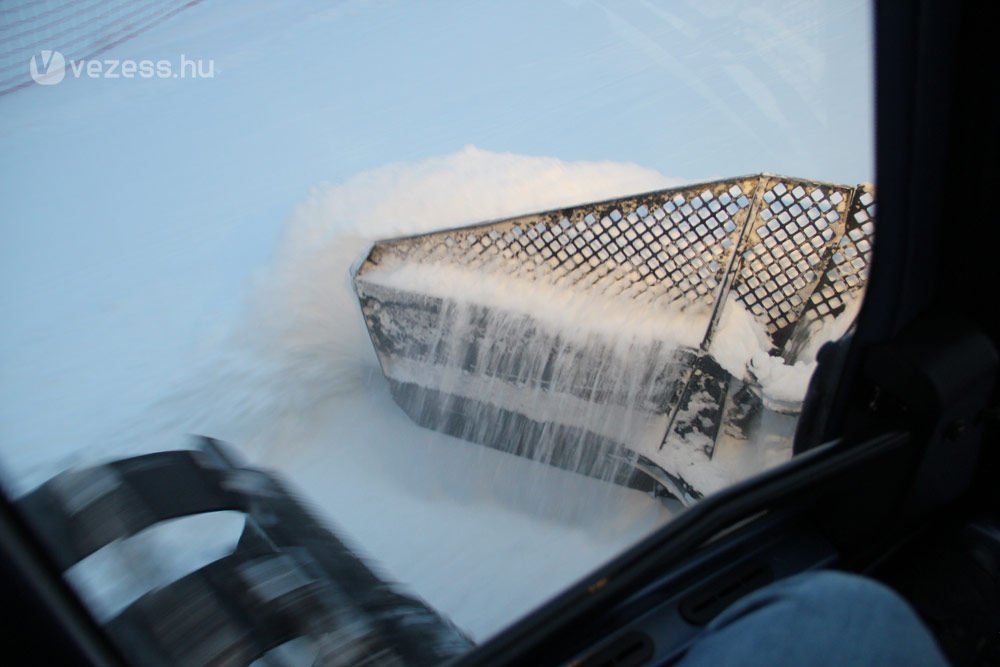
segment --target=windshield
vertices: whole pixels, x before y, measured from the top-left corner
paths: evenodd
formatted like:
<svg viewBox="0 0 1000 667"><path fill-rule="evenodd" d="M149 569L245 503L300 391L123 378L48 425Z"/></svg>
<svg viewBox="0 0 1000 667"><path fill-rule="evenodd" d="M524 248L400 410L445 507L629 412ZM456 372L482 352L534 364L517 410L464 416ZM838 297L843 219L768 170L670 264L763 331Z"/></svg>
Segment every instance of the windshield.
<svg viewBox="0 0 1000 667"><path fill-rule="evenodd" d="M615 3L193 2L104 3L0 2L0 209L4 235L0 265L0 466L4 488L55 553L67 580L116 639L138 636L137 609L150 624L188 598L155 595L223 559L255 582L304 571L323 583L323 601L356 618L381 619L322 564L341 548L372 583L391 582L394 598L378 603L409 609L434 631L405 641L436 643L436 652L398 652L404 662L444 659L490 637L706 495L787 459L818 348L848 332L861 301L874 232L871 15L867 2ZM270 641L269 660L308 664L322 654L323 613L295 610L312 623ZM260 512L268 488L268 511L336 542L283 541ZM172 504L192 486L190 466L206 484L186 513ZM407 636L407 629L377 625L366 637ZM134 519L135 493L153 510ZM179 450L180 458L129 459ZM240 659L261 658L251 645Z"/></svg>

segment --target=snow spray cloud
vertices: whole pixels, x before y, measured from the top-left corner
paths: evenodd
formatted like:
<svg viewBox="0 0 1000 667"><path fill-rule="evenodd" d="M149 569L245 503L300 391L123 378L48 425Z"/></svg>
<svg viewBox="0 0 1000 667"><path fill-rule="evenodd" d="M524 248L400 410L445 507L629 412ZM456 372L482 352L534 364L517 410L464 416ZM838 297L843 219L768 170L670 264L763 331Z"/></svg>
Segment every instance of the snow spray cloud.
<svg viewBox="0 0 1000 667"><path fill-rule="evenodd" d="M209 432L236 442L265 441L265 433L283 422L300 423L305 412L322 411L324 403L346 394L358 394L368 382L380 382L381 375L351 283L351 268L375 240L460 225L673 185L678 181L637 165L606 162L564 162L558 159L489 152L471 146L456 153L419 162L392 164L356 175L340 184L315 188L287 221L272 264L255 276L247 311L221 346L211 368L199 370L197 384L182 389L169 412L195 418L186 429Z"/></svg>

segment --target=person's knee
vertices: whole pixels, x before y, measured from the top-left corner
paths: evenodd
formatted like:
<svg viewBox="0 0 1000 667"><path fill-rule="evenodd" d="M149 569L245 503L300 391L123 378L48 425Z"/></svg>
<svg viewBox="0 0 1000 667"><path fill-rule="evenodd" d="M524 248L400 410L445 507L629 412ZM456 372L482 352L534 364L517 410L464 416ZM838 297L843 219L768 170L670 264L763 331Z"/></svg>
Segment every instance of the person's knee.
<svg viewBox="0 0 1000 667"><path fill-rule="evenodd" d="M876 624L918 623L916 615L905 601L891 589L876 581L857 575L825 570L804 573L776 582L737 601L721 614L711 625L718 628L737 621L748 614L762 613L766 616L774 614L811 620L818 623L849 624L860 619L873 619Z"/></svg>
<svg viewBox="0 0 1000 667"><path fill-rule="evenodd" d="M905 601L889 588L877 582L859 576L829 571L815 571L778 581L737 601L710 623L681 664L692 665L800 663L822 665L859 664L941 665L945 663L932 639Z"/></svg>
<svg viewBox="0 0 1000 667"><path fill-rule="evenodd" d="M896 592L877 581L857 575L827 570L822 570L798 575L779 583L781 596L792 596L810 606L829 607L831 603L841 600L849 601L852 608L863 608L874 614L905 612L910 615L910 608Z"/></svg>

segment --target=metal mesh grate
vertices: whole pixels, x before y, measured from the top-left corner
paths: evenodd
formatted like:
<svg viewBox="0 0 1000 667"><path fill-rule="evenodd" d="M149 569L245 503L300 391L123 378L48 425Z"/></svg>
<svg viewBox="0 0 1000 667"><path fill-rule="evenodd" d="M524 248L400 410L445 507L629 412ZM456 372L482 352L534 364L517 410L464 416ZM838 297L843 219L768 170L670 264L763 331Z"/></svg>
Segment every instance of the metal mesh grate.
<svg viewBox="0 0 1000 667"><path fill-rule="evenodd" d="M754 177L651 194L513 219L506 221L382 243L376 246L359 276L373 266L399 261L456 265L478 272L494 272L509 276L613 296L624 296L648 303L714 303L728 263L744 225L758 178Z"/></svg>
<svg viewBox="0 0 1000 667"><path fill-rule="evenodd" d="M824 269L789 340L784 345L783 356L790 361L795 361L803 345L827 322L841 315L849 304L860 298L863 293L869 272L874 240L875 199L873 185L859 185L854 194L844 231L832 248L832 252Z"/></svg>
<svg viewBox="0 0 1000 667"><path fill-rule="evenodd" d="M850 188L770 177L765 182L761 202L753 219L733 288L736 298L763 324L775 345L780 346L789 329L799 318L814 287L822 274L835 242L843 234L845 214L850 196Z"/></svg>
<svg viewBox="0 0 1000 667"><path fill-rule="evenodd" d="M817 319L837 316L843 311L850 296L863 290L869 269L874 238L875 199L871 186L862 186L855 198L845 231L837 243L821 281L810 298L808 316Z"/></svg>

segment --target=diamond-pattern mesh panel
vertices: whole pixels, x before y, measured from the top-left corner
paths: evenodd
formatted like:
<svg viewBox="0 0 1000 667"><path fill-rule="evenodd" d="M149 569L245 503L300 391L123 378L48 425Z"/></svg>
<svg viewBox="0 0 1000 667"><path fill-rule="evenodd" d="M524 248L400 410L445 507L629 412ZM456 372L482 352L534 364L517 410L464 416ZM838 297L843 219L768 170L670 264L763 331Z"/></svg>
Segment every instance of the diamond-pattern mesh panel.
<svg viewBox="0 0 1000 667"><path fill-rule="evenodd" d="M379 243L359 272L359 278L372 267L400 262L413 262L458 265L480 273L489 272L612 296L622 296L650 303L714 303L748 214L758 177L754 177L660 192L439 233Z"/></svg>
<svg viewBox="0 0 1000 667"><path fill-rule="evenodd" d="M805 308L808 299L823 272L837 239L842 235L851 188L766 176L761 201L755 212L733 286L734 295L765 327L775 345L780 345Z"/></svg>
<svg viewBox="0 0 1000 667"><path fill-rule="evenodd" d="M838 316L844 309L847 301L864 288L869 270L874 237L875 200L871 185L863 185L857 190L844 233L835 246L823 276L809 300L808 310L803 314L810 319L821 319Z"/></svg>
<svg viewBox="0 0 1000 667"><path fill-rule="evenodd" d="M820 278L808 300L805 308L788 339L782 343L781 355L790 363L797 361L808 341L819 334L824 324L841 315L849 305L861 298L867 281L874 239L875 200L873 186L860 184L854 193L844 232L837 240Z"/></svg>

